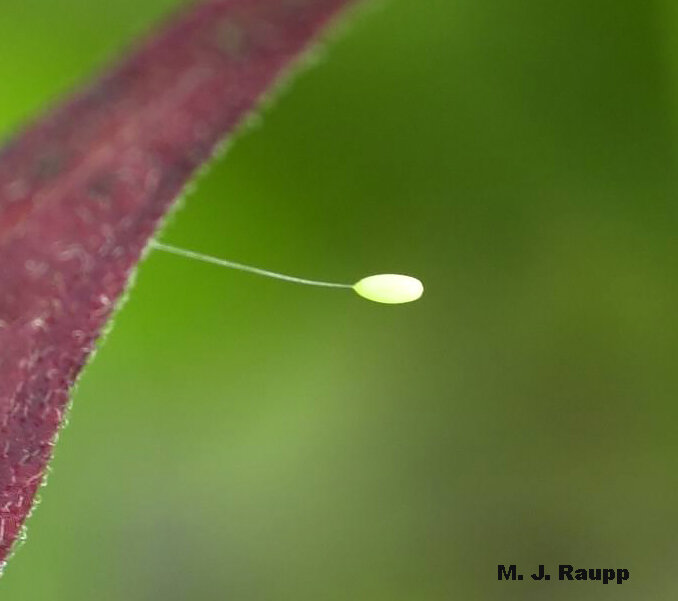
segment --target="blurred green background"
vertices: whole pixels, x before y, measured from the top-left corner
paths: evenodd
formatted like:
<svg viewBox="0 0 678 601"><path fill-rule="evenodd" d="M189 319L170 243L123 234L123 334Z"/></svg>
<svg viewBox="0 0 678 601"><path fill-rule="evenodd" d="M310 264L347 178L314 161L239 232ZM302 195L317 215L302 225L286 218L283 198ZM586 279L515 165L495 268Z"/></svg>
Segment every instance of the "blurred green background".
<svg viewBox="0 0 678 601"><path fill-rule="evenodd" d="M379 307L340 292L291 286L155 253L146 261L110 335L83 377L26 542L11 561L0 585L2 599L31 600L444 601L452 599L675 600L677 548L678 248L677 158L678 125L678 11L673 0L634 2L606 0L388 0L362 10L319 58L319 67L303 72L256 127L240 134L228 156L217 162L161 236L166 242L307 277L351 281L365 274L394 270L418 275L428 284L425 299L409 307ZM0 133L4 138L118 52L177 2L173 0L0 0ZM629 568L632 580L623 586L592 583L497 583L497 563L517 563L529 574L540 564Z"/></svg>

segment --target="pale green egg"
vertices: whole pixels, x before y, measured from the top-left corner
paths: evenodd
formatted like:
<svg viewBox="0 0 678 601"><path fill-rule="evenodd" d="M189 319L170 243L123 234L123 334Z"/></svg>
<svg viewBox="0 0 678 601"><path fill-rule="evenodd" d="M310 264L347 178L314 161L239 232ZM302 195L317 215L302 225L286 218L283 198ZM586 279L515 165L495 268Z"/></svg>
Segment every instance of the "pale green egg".
<svg viewBox="0 0 678 601"><path fill-rule="evenodd" d="M376 302L390 304L399 304L411 302L418 300L423 294L424 288L422 282L416 278L410 276L395 274L383 274L366 277L362 279L353 286L356 293L369 300Z"/></svg>

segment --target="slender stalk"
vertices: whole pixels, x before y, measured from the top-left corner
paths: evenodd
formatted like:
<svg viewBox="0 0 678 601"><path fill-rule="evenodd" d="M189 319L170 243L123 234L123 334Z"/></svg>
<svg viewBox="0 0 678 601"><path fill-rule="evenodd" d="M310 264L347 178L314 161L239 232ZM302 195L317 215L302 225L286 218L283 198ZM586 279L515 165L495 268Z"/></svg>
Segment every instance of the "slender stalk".
<svg viewBox="0 0 678 601"><path fill-rule="evenodd" d="M151 248L176 255L232 269L303 285L334 288L353 288L353 284L347 284L321 281L306 279L279 273L235 262L222 259L212 256L162 243L153 240L148 244Z"/></svg>

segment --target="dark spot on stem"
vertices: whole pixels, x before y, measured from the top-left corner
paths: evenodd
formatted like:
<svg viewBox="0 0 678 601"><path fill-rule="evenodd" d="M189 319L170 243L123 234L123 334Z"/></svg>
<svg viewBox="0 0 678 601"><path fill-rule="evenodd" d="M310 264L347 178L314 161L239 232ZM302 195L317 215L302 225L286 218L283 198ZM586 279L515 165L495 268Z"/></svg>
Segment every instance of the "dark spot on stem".
<svg viewBox="0 0 678 601"><path fill-rule="evenodd" d="M53 148L45 150L36 157L32 167L32 176L40 183L44 183L56 177L61 171L65 164L65 159L63 154L60 149Z"/></svg>
<svg viewBox="0 0 678 601"><path fill-rule="evenodd" d="M87 190L87 194L90 199L101 206L110 206L111 202L111 197L113 185L112 178L108 177L101 177L89 183Z"/></svg>
<svg viewBox="0 0 678 601"><path fill-rule="evenodd" d="M248 30L240 23L233 19L228 19L220 22L216 30L215 39L216 46L231 60L242 61L247 58L251 47L251 39Z"/></svg>

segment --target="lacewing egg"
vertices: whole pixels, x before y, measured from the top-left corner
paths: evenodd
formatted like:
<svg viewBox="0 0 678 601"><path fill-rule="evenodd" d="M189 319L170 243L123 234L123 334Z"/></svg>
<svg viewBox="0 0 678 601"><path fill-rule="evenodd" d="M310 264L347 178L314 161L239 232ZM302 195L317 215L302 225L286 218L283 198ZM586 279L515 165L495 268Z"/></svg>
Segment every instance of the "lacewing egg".
<svg viewBox="0 0 678 601"><path fill-rule="evenodd" d="M423 294L424 288L422 282L416 278L409 276L397 274L382 274L365 277L353 285L342 283L319 281L296 277L230 261L201 253L169 245L153 240L149 245L158 250L196 260L218 265L222 267L248 272L271 278L304 285L347 289L351 288L362 297L375 302L387 304L402 304L418 300Z"/></svg>
<svg viewBox="0 0 678 601"><path fill-rule="evenodd" d="M380 303L393 304L399 304L411 302L418 300L423 294L424 288L422 282L416 278L410 276L395 274L382 274L367 277L362 279L353 286L354 291L359 295L369 300Z"/></svg>

